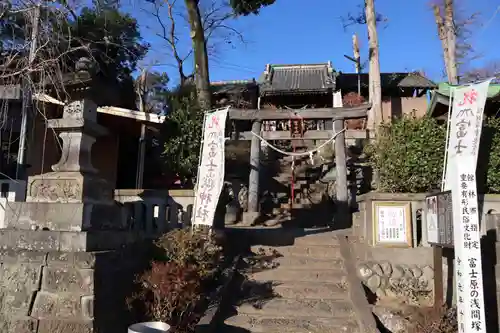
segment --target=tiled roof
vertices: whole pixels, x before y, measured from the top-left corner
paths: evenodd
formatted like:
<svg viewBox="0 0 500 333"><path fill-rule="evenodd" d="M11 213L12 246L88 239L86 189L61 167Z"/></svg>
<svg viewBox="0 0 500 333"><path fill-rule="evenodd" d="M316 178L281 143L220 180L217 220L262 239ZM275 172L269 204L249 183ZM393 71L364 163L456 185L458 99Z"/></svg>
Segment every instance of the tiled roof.
<svg viewBox="0 0 500 333"><path fill-rule="evenodd" d="M293 93L322 93L327 92L335 87L335 74L330 62L320 64L307 64L285 65L267 65L266 69L259 79L260 95L271 95Z"/></svg>
<svg viewBox="0 0 500 333"><path fill-rule="evenodd" d="M241 93L246 91L257 87L257 82L253 79L249 80L243 80L221 81L211 82L211 87L212 91L215 95L220 94L230 94Z"/></svg>
<svg viewBox="0 0 500 333"><path fill-rule="evenodd" d="M381 73L381 82L382 88L393 88L397 87L402 88L434 88L438 86L435 83L418 73ZM342 89L358 87L358 74L354 73L339 73L337 77L337 88ZM361 87L368 87L368 73L361 73Z"/></svg>

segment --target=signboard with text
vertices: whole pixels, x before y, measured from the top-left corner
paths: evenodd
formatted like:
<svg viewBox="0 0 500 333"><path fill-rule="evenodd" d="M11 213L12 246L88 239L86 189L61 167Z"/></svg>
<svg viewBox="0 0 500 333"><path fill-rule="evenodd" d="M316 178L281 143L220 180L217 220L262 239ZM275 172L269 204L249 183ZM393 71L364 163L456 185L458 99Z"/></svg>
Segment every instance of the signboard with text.
<svg viewBox="0 0 500 333"><path fill-rule="evenodd" d="M427 240L429 244L444 247L453 247L453 221L452 198L451 190L427 196L426 198L425 213L427 236Z"/></svg>
<svg viewBox="0 0 500 333"><path fill-rule="evenodd" d="M0 100L20 100L21 98L21 86L18 84L13 84L11 85L0 85Z"/></svg>
<svg viewBox="0 0 500 333"><path fill-rule="evenodd" d="M212 226L214 221L215 213L224 182L225 168L225 126L229 107L215 111L206 113L204 122L202 148L198 170L198 174L193 213L193 225L201 225Z"/></svg>
<svg viewBox="0 0 500 333"><path fill-rule="evenodd" d="M483 285L478 204L477 195L476 172L484 109L490 80L481 83L453 89L453 103L450 117L448 142L445 181L444 188L452 192L453 212L453 232L456 263L455 268L458 322L460 333L486 332Z"/></svg>
<svg viewBox="0 0 500 333"><path fill-rule="evenodd" d="M393 247L412 247L412 242L411 208L409 202L389 202L373 201L374 223L374 245L377 245Z"/></svg>

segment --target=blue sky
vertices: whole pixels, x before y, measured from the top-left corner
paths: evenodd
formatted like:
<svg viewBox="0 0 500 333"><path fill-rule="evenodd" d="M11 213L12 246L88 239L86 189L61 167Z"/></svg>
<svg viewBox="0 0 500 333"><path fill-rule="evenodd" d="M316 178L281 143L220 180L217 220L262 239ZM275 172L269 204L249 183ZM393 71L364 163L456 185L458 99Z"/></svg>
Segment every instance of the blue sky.
<svg viewBox="0 0 500 333"><path fill-rule="evenodd" d="M275 4L262 10L260 15L240 18L231 25L241 31L246 40L246 44L234 43L232 47L224 46L218 48L217 55L210 59L210 72L212 81L258 78L267 63L312 63L332 61L334 68L343 72L353 71L353 64L342 56L345 54L352 55L351 39L354 32L358 33L361 48L362 60L367 58L366 26L351 27L344 29L340 17L349 12L355 13L361 0L276 0ZM388 18L388 22L379 27L380 59L382 72L423 70L431 79L438 80L442 78L442 64L441 47L429 0L376 0L376 9ZM480 12L481 25L477 26L470 41L476 50L482 57L475 61L474 65L500 59L500 54L497 42L500 28L499 0L458 0L464 13ZM163 66L155 66L155 70L166 71L176 82L176 75L168 46L156 36L159 26L152 17L135 5L127 10L138 18L143 37L152 44L152 50L144 62L146 64L159 63ZM184 52L188 52L190 45L187 26L181 24L180 48ZM186 62L187 68L192 68L192 58Z"/></svg>

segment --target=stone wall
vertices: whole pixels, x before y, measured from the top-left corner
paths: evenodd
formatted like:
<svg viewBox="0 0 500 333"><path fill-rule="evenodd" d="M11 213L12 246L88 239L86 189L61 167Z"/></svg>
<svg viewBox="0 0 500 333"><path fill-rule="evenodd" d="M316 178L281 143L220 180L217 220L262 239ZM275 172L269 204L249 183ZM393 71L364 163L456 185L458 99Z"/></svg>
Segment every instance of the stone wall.
<svg viewBox="0 0 500 333"><path fill-rule="evenodd" d="M144 251L136 247L117 251L93 252L52 252L4 250L0 252L0 332L11 333L56 333L125 332L131 319L126 306L126 299L132 292L134 276L144 268L148 261L143 258Z"/></svg>
<svg viewBox="0 0 500 333"><path fill-rule="evenodd" d="M412 210L412 221L416 221L419 213L424 207L425 194L403 194L369 193L357 198L358 209L353 218L353 233L357 240L353 245L357 260L359 277L370 290L380 299L397 300L409 303L420 303L424 300L431 301L433 296L434 274L432 248L422 245L422 239L418 239L417 235L423 235L419 229L421 224L414 223L412 227L413 242L416 246L412 248L397 248L374 246L373 241L373 226L372 205L373 201L410 201ZM444 260L443 269L444 276L446 276L447 269L446 260ZM419 299L414 299L419 295Z"/></svg>
<svg viewBox="0 0 500 333"><path fill-rule="evenodd" d="M354 214L352 243L358 266L358 274L367 287L380 298L395 298L410 301L408 292L395 292L398 288L393 288L403 283L414 286L413 290L433 289L434 279L433 254L432 247L427 243L425 214L420 214L424 209L425 193L410 194L369 193L357 198L358 212ZM488 292L485 298L487 309L499 309L487 312L500 314L500 307L497 300L500 299L500 256L496 254L500 249L498 241L500 234L500 195L486 195L479 198L482 216L481 221L484 286ZM373 241L373 226L372 205L373 201L410 201L412 207L413 234L414 248L393 248L374 246ZM443 282L445 299L449 304L454 302L455 293L446 291L454 286L454 278L452 270L454 264L453 249L445 250L443 261ZM497 289L495 293L491 292L493 288ZM492 324L497 328L499 324Z"/></svg>
<svg viewBox="0 0 500 333"><path fill-rule="evenodd" d="M420 303L424 300L431 300L432 298L434 275L434 271L431 265L422 266L410 264L393 264L387 260L380 262L369 262L363 263L358 266L358 273L361 278L363 283L380 299L393 299L416 303Z"/></svg>
<svg viewBox="0 0 500 333"><path fill-rule="evenodd" d="M428 194L426 193L418 193L414 194L408 193L383 193L371 192L357 197L358 212L355 213L353 219L353 231L355 235L368 244L373 245L373 221L372 208L373 202L380 201L411 202L411 209L413 237L413 241L414 247L430 247L427 241L425 214L421 215L424 210L425 198ZM500 213L500 195L488 195L479 196L479 204L481 208L482 220L486 219L487 215ZM489 230L484 222L481 227L481 233L484 237Z"/></svg>

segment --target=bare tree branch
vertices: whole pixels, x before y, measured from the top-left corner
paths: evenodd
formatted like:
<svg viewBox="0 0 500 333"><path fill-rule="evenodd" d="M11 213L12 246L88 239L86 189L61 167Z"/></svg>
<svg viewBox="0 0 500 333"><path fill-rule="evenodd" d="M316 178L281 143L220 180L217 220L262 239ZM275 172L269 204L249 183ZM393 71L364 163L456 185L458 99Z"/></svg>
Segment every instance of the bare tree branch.
<svg viewBox="0 0 500 333"><path fill-rule="evenodd" d="M177 0L164 0L164 3L167 7L167 11L168 19L170 23L168 28L162 19L160 11L162 5L157 2L153 2L154 11L147 13L151 14L155 18L161 29L161 33L156 33L156 35L164 40L170 47L172 51L172 54L176 62L181 85L184 85L188 77L184 72L184 61L191 55L192 51L188 52L185 56L180 56L177 46L179 39L177 36L176 27L176 20L174 16L174 7Z"/></svg>
<svg viewBox="0 0 500 333"><path fill-rule="evenodd" d="M341 16L340 19L342 23L344 30L347 30L348 27L356 25L367 25L367 18L365 10L365 4L360 4L356 13L347 12L346 16ZM375 20L377 24L383 23L386 24L388 23L388 18L382 14L377 12L375 15Z"/></svg>
<svg viewBox="0 0 500 333"><path fill-rule="evenodd" d="M439 37L441 39L446 72L449 82L457 85L459 76L468 71L469 64L471 61L480 57L475 51L473 46L470 41L475 29L479 24L480 13L476 12L471 13L467 13L453 0L434 0L430 2L433 9Z"/></svg>
<svg viewBox="0 0 500 333"><path fill-rule="evenodd" d="M500 82L500 60L496 60L498 61L493 61L486 64L484 67L474 68L464 73L460 78L465 82L473 82L493 78L493 82L498 83Z"/></svg>
<svg viewBox="0 0 500 333"><path fill-rule="evenodd" d="M185 61L193 55L192 47L183 55L178 45L187 45L190 31L189 23L183 3L176 0L151 0L152 10L144 9L142 10L155 18L158 28L155 35L165 41L169 47L177 69L181 85L190 80L194 77L194 73L188 74L185 73ZM207 49L210 56L215 56L218 51L225 45L233 46L235 40L240 43L246 43L243 34L237 29L231 26L230 22L235 16L229 3L225 0L208 0L200 3L200 12L204 32L207 43Z"/></svg>

